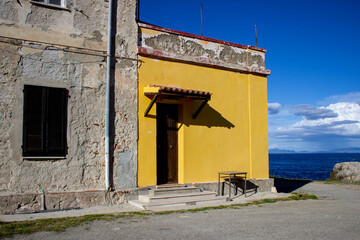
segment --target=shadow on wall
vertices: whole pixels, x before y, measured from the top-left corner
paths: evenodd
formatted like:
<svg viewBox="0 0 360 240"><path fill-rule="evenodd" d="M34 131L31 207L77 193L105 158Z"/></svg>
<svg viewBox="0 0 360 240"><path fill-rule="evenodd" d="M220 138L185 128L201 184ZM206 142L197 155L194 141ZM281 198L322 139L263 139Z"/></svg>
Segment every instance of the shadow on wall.
<svg viewBox="0 0 360 240"><path fill-rule="evenodd" d="M217 111L208 104L206 104L206 105L197 117L196 119L192 119L192 116L198 108L200 106L201 102L199 100L199 103L194 104L195 107L188 108L186 107L184 108L184 112L188 111L189 116L185 117L184 116L184 121L183 124L187 125L185 126L196 125L201 126L205 126L209 128L214 127L224 127L229 129L235 127L235 125L233 124L225 118Z"/></svg>

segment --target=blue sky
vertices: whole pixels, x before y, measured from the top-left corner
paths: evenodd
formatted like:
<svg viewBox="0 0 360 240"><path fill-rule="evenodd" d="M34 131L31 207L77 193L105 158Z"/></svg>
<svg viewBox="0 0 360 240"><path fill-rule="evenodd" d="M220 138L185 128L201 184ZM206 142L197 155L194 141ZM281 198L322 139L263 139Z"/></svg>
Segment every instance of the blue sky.
<svg viewBox="0 0 360 240"><path fill-rule="evenodd" d="M360 0L315 0L311 1L273 0L244 1L226 0L219 1L213 0L188 0L176 1L154 0L140 0L140 19L146 22L173 29L200 35L200 3L203 3L203 35L209 37L246 45L255 45L254 23L258 26L258 46L267 49L266 60L266 67L273 72L268 78L269 130L269 147L302 151L321 151L340 148L355 147L360 147Z"/></svg>

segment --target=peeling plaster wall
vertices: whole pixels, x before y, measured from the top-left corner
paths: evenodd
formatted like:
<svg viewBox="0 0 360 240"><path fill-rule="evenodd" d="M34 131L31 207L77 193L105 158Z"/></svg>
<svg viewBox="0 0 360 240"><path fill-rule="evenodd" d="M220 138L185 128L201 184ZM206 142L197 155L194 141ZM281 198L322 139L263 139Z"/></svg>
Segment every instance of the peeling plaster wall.
<svg viewBox="0 0 360 240"><path fill-rule="evenodd" d="M148 49L159 50L168 53L173 58L179 58L179 60L184 60L184 56L196 57L190 59L193 61L198 61L202 63L200 59L204 59L207 62L215 62L219 65L223 65L230 64L233 69L235 64L236 65L245 69L255 68L265 72L265 53L261 51L257 51L245 49L238 47L219 43L215 42L207 41L164 31L158 31L146 29L147 28L141 25L141 34L139 34L139 46Z"/></svg>
<svg viewBox="0 0 360 240"><path fill-rule="evenodd" d="M103 189L105 185L104 174L105 143L106 57L108 1L100 0L67 0L67 7L69 11L37 5L24 0L1 0L0 5L0 90L0 196L9 193L39 193L43 188L46 192L57 191L78 191L92 189ZM136 187L137 153L137 27L135 20L136 0L117 0L117 17L115 49L117 57L114 72L113 95L114 143L113 176L115 189L130 189ZM25 160L22 156L23 89L25 84L65 88L69 90L67 138L68 154L63 160Z"/></svg>

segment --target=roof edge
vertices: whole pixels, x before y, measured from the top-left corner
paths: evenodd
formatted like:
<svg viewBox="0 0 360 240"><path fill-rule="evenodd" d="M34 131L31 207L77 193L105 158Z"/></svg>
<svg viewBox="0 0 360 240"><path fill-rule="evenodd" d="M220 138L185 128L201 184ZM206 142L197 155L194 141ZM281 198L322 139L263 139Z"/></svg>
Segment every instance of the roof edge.
<svg viewBox="0 0 360 240"><path fill-rule="evenodd" d="M214 60L205 58L189 56L167 52L155 49L144 47L138 46L138 54L142 56L163 59L167 59L173 61L177 61L189 63L193 64L197 64L204 65L217 68L226 69L233 71L237 71L241 72L257 74L267 76L271 74L271 70L244 66L236 64L233 64L221 61Z"/></svg>
<svg viewBox="0 0 360 240"><path fill-rule="evenodd" d="M194 34L179 31L161 27L143 22L139 21L138 22L138 26L141 27L160 31L179 35L198 39L212 42L227 45L245 49L249 49L264 52L264 54L267 50L266 49L253 46L249 45L243 45L226 41L201 36Z"/></svg>

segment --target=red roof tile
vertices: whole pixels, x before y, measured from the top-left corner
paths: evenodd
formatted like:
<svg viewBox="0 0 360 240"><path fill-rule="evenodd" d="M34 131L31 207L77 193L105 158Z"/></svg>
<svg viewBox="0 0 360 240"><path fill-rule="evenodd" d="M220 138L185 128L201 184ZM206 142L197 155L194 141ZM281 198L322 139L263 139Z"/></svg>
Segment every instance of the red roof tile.
<svg viewBox="0 0 360 240"><path fill-rule="evenodd" d="M212 93L204 91L195 90L179 88L175 87L170 87L158 85L150 85L150 87L158 87L160 90L160 92L173 93L179 93L188 95L199 96L205 97L205 96L209 97L213 94Z"/></svg>

